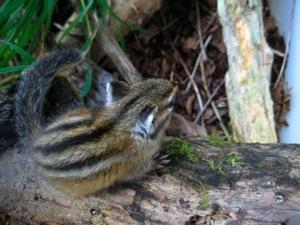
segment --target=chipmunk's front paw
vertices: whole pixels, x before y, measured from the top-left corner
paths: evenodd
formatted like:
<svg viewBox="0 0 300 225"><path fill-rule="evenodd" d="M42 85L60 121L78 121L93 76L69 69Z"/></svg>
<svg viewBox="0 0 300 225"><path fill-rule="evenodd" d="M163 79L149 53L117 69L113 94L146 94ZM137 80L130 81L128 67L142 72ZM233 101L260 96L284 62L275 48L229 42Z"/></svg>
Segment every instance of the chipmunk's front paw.
<svg viewBox="0 0 300 225"><path fill-rule="evenodd" d="M171 161L169 157L169 155L162 155L158 153L154 156L155 166L154 170L162 171L168 166Z"/></svg>

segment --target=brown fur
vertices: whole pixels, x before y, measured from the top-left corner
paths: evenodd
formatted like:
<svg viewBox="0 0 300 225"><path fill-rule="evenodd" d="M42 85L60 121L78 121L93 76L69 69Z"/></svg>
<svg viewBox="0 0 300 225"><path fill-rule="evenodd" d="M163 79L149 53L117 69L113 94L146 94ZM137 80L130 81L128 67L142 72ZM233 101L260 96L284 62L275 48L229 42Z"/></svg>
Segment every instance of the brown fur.
<svg viewBox="0 0 300 225"><path fill-rule="evenodd" d="M33 160L40 175L49 181L52 185L65 192L76 197L86 196L101 190L117 182L130 180L138 178L155 168L154 155L158 152L161 140L167 127L172 109L170 105L170 99L175 94L175 90L169 81L161 79L151 79L139 82L131 86L122 83L113 85L120 90L113 89L113 100L98 111L87 108L73 110L61 116L45 127L40 126L41 107L45 94L58 70L64 70L69 64L73 64L79 60L76 52L71 51L51 54L43 59L25 73L26 77L22 79L19 86L22 90L18 92L17 101L19 105L16 111L21 114L16 117L23 122L17 125L21 136L27 138L32 154ZM37 99L38 103L32 102L36 98L30 98L30 102L26 102L22 92L31 97L31 89L38 88L33 82L37 76L40 82L47 90L41 90ZM47 73L47 77L43 78L43 67L47 65L56 65L57 57L60 61L57 70L53 68ZM29 109L30 105L37 105L39 114L35 114L33 110ZM60 54L70 56L65 66ZM33 124L29 118L35 116ZM26 132L20 132L25 126ZM25 113L29 111L30 115Z"/></svg>

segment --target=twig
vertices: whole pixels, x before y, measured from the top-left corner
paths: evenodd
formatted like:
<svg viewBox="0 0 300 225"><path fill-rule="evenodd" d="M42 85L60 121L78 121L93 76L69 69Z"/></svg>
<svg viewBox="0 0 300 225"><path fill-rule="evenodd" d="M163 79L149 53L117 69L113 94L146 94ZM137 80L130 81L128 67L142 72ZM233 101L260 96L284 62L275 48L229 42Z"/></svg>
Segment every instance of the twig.
<svg viewBox="0 0 300 225"><path fill-rule="evenodd" d="M10 76L4 77L4 78L0 80L0 86L1 86L14 80L17 78L17 75L15 74L11 75L8 75Z"/></svg>
<svg viewBox="0 0 300 225"><path fill-rule="evenodd" d="M274 86L274 88L276 88L283 75L283 72L285 68L287 60L288 56L287 58L288 55L290 43L290 32L287 39L287 44L283 59L283 60L278 76Z"/></svg>
<svg viewBox="0 0 300 225"><path fill-rule="evenodd" d="M196 7L197 23L197 28L199 39L200 49L203 50L204 50L203 38L201 30L201 22L200 18L199 5L197 0L196 2ZM203 56L203 60L205 61L207 60L207 56L206 51L203 51L202 56Z"/></svg>
<svg viewBox="0 0 300 225"><path fill-rule="evenodd" d="M171 44L171 47L174 47L177 42L179 38L179 34L178 33Z"/></svg>
<svg viewBox="0 0 300 225"><path fill-rule="evenodd" d="M203 39L201 29L201 21L199 8L198 1L196 1L196 6L197 24L197 28L199 39L200 48L203 49L204 49ZM208 95L209 97L209 91L207 85L206 78L206 74L204 64L202 60L200 63L200 68L201 72L202 80L204 87L204 88ZM206 53L207 52L203 51L203 55L205 59L204 61L206 61L207 57Z"/></svg>
<svg viewBox="0 0 300 225"><path fill-rule="evenodd" d="M280 57L284 58L285 54L286 53L282 53L281 51L274 49L269 46L269 47L274 54Z"/></svg>
<svg viewBox="0 0 300 225"><path fill-rule="evenodd" d="M203 29L203 33L206 33L213 23L214 21L217 17L217 12L213 12L215 13L213 14L211 19L210 20L207 24L205 28Z"/></svg>
<svg viewBox="0 0 300 225"><path fill-rule="evenodd" d="M215 12L210 20L206 26L203 30L203 33L206 33L213 23L214 21L217 17L217 13ZM207 41L204 43L204 47L206 51L206 49L208 44ZM196 44L196 45L200 45L200 39L199 39Z"/></svg>
<svg viewBox="0 0 300 225"><path fill-rule="evenodd" d="M201 95L198 87L192 76L183 59L180 54L174 46L173 47L174 52L178 55L179 59L180 62L185 72L188 76L192 84L194 91L196 95L200 111L201 110L203 110L203 103Z"/></svg>
<svg viewBox="0 0 300 225"><path fill-rule="evenodd" d="M221 127L226 137L229 138L230 136L228 131L222 118L219 113L218 108L212 99L210 103L216 116L218 119ZM199 8L198 1L196 1L196 5L197 23L198 32L200 43L200 47L203 49L204 46L203 41L201 29L201 21ZM201 72L204 89L208 97L210 98L211 95L209 90L207 86L206 78L206 74L205 70L204 63L202 60L200 63L200 70ZM195 120L194 123L197 123L198 120Z"/></svg>
<svg viewBox="0 0 300 225"><path fill-rule="evenodd" d="M213 92L208 99L204 105L202 110L198 113L196 118L194 122L194 123L198 123L198 122L200 118L203 114L208 106L211 102L212 100L218 92L220 88L224 85L225 80L223 79L220 83L214 90Z"/></svg>
<svg viewBox="0 0 300 225"><path fill-rule="evenodd" d="M150 40L156 36L164 32L170 28L176 23L178 22L178 18L176 18L173 20L168 24L162 28L162 29L155 33L150 36L149 39Z"/></svg>
<svg viewBox="0 0 300 225"><path fill-rule="evenodd" d="M210 35L206 40L203 46L205 48L201 49L201 50L197 57L196 62L193 69L192 73L192 77L194 80L194 77L198 68L203 57L203 54L207 55L206 54L206 49L212 38L212 35ZM191 85L191 81L188 82L190 83L188 83L186 88L183 92L184 94L188 93L189 89L190 90L192 83Z"/></svg>
<svg viewBox="0 0 300 225"><path fill-rule="evenodd" d="M170 81L173 82L174 80L174 71L172 70L170 74Z"/></svg>

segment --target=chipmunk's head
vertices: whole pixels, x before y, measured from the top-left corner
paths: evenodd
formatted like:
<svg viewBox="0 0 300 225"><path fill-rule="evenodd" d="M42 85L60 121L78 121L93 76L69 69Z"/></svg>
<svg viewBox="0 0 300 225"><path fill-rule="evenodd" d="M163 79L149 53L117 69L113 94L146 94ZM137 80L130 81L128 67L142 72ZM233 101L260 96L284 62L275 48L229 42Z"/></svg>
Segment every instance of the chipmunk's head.
<svg viewBox="0 0 300 225"><path fill-rule="evenodd" d="M154 139L159 136L166 128L169 122L170 115L175 105L175 96L177 88L174 88L168 80L162 79L150 79L133 84L130 86L123 82L113 82L107 85L107 103L118 108L118 114L120 117L121 124L131 130L134 137L144 139Z"/></svg>

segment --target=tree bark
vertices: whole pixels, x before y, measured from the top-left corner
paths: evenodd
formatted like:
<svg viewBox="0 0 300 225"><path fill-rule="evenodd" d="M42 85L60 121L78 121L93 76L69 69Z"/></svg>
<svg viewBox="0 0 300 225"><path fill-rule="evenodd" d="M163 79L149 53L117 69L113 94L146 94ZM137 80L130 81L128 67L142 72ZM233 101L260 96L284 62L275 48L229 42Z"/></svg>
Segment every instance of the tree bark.
<svg viewBox="0 0 300 225"><path fill-rule="evenodd" d="M189 142L193 147L195 152L201 159L198 163L193 163L183 157L177 160L173 156L173 162L161 177L153 173L146 178L135 183L110 188L94 196L81 199L73 199L60 193L36 176L28 152L17 147L6 150L0 156L0 224L52 224L168 224L172 225L181 224L208 224L212 221L217 224L281 224L293 216L300 214L300 145L283 145L277 144L269 145L224 143L217 141L212 142L190 138ZM238 159L236 165L231 165L227 162L233 153ZM218 169L208 166L208 161L214 161Z"/></svg>
<svg viewBox="0 0 300 225"><path fill-rule="evenodd" d="M273 106L270 91L270 77L273 58L273 54L267 44L264 35L264 31L262 17L262 0L245 1L225 0L218 0L218 13L223 29L224 42L226 46L228 58L229 68L225 78L231 124L234 137L237 141L242 142L253 143L257 142L264 143L272 143L277 142L274 119Z"/></svg>

